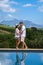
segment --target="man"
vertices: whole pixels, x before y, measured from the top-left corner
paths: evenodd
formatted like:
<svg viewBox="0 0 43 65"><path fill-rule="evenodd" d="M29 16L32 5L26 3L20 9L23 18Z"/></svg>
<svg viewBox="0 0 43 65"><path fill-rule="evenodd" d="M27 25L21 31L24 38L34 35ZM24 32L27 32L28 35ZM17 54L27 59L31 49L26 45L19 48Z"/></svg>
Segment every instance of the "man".
<svg viewBox="0 0 43 65"><path fill-rule="evenodd" d="M22 48L24 48L24 45L26 49L27 47L27 46L25 42L26 33L26 29L23 23L24 22L20 22L21 30L20 29L21 37Z"/></svg>

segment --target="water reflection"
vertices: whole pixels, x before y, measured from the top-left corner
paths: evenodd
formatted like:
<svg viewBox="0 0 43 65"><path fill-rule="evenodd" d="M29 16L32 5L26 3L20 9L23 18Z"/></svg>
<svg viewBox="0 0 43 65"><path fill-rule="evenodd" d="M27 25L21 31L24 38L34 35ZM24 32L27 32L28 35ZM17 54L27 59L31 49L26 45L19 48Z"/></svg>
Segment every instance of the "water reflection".
<svg viewBox="0 0 43 65"><path fill-rule="evenodd" d="M22 54L22 58L21 60L18 54L18 52L16 52L16 60L15 65L25 65L24 61L27 55L27 53L26 55L23 51Z"/></svg>
<svg viewBox="0 0 43 65"><path fill-rule="evenodd" d="M43 53L35 53L23 52L0 52L0 65L43 65Z"/></svg>

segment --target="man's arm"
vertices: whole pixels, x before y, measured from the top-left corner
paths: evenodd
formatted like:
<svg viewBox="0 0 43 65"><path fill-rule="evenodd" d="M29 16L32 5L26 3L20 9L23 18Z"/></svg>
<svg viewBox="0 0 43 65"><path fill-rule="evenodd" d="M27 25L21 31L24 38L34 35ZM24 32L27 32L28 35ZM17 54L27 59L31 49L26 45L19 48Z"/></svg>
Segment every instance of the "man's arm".
<svg viewBox="0 0 43 65"><path fill-rule="evenodd" d="M26 28L22 28L20 31L21 35L25 29Z"/></svg>
<svg viewBox="0 0 43 65"><path fill-rule="evenodd" d="M22 32L24 31L20 30L20 34L24 33Z"/></svg>

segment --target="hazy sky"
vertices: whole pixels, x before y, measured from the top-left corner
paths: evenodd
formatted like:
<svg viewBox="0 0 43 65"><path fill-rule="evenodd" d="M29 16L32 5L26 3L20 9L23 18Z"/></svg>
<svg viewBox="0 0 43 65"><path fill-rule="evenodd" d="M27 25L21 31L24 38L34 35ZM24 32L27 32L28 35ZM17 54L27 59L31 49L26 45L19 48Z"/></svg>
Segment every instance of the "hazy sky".
<svg viewBox="0 0 43 65"><path fill-rule="evenodd" d="M0 21L3 20L8 20L16 18L17 19L25 19L33 22L37 24L42 24L43 26L43 0L0 0Z"/></svg>

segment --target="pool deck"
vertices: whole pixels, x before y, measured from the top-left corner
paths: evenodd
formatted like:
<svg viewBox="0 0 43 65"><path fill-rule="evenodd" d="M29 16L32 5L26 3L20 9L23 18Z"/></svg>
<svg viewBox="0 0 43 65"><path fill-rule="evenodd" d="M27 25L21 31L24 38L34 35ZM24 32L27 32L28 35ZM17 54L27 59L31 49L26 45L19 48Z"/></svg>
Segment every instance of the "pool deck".
<svg viewBox="0 0 43 65"><path fill-rule="evenodd" d="M25 49L21 49L9 48L0 48L0 52L39 52L43 53L43 49L39 49L38 47L38 49L32 48Z"/></svg>

